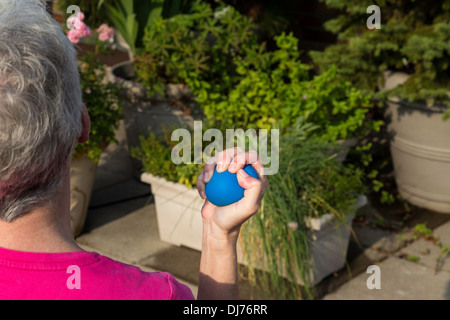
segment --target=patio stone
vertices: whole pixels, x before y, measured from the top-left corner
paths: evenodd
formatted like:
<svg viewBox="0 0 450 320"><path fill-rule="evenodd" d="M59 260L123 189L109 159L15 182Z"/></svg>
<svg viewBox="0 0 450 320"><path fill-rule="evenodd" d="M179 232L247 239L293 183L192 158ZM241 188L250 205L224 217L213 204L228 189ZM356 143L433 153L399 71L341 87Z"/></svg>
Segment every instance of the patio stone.
<svg viewBox="0 0 450 320"><path fill-rule="evenodd" d="M372 244L372 248L384 252L389 253L393 253L397 251L409 243L412 239L412 232L402 232L400 233L391 233Z"/></svg>
<svg viewBox="0 0 450 320"><path fill-rule="evenodd" d="M435 273L433 269L423 265L394 257L390 257L378 265L380 268L381 289L368 289L366 283L367 279L372 275L364 272L343 285L334 292L327 295L322 299L329 300L410 300L450 299L450 273L443 271Z"/></svg>
<svg viewBox="0 0 450 320"><path fill-rule="evenodd" d="M138 180L131 178L127 178L109 186L93 192L89 206L90 209L94 209L100 207L129 200L131 200L143 197L150 197L151 195L150 189L147 184L142 183Z"/></svg>
<svg viewBox="0 0 450 320"><path fill-rule="evenodd" d="M433 235L437 236L444 246L445 245L446 245L450 247L450 223L445 223L443 224L435 229L434 228Z"/></svg>
<svg viewBox="0 0 450 320"><path fill-rule="evenodd" d="M76 239L78 243L86 245L95 249L100 249L104 252L125 259L130 263L135 264L162 250L169 249L171 246L160 241L157 226L156 215L154 205L143 206L143 199L138 199L127 203L101 208L101 209L88 212L89 216L97 214L99 210L113 215L113 210L123 214L125 207L138 207L140 208L119 218L113 220L90 231L85 233Z"/></svg>
<svg viewBox="0 0 450 320"><path fill-rule="evenodd" d="M407 259L409 257L418 259L417 263L428 267L437 270L441 270L445 271L450 272L450 257L443 257L437 261L440 255L441 251L439 247L435 244L430 241L419 239L400 251L397 256Z"/></svg>

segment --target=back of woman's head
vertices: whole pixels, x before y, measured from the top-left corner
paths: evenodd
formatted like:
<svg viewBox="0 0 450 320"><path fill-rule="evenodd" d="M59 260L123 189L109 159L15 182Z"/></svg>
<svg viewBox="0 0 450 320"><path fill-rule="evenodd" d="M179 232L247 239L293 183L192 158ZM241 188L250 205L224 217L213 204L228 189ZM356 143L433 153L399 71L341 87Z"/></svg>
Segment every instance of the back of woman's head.
<svg viewBox="0 0 450 320"><path fill-rule="evenodd" d="M58 190L72 153L82 129L81 122L82 99L74 48L57 23L45 10L45 1L31 0L0 0L0 220L12 221L39 206L50 203Z"/></svg>

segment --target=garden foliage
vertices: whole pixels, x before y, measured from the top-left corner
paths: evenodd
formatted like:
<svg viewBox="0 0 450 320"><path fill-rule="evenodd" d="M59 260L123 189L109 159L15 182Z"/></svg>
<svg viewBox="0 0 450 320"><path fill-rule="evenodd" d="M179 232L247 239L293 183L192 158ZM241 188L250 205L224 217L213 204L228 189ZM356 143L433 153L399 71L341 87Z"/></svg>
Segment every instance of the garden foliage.
<svg viewBox="0 0 450 320"><path fill-rule="evenodd" d="M450 85L450 0L429 1L425 0L388 0L376 1L381 11L381 29L369 30L366 26L366 21L369 16L366 12L368 6L373 4L373 1L329 0L322 0L329 8L338 9L341 14L325 24L326 29L336 34L338 38L338 43L329 47L323 52L314 52L310 54L321 70L326 70L330 64L337 65L346 79L350 80L358 88L377 95L382 98L396 96L412 101L426 101L430 104L436 103L450 105L449 91ZM410 76L406 83L392 90L377 92L379 87L383 82L383 73L387 70L407 72Z"/></svg>

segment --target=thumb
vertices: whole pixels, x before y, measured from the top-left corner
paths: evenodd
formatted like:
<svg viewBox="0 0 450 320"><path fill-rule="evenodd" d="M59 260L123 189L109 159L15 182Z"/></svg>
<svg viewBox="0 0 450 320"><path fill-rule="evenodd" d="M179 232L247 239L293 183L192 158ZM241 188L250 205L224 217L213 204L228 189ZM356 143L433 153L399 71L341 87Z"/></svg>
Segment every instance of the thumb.
<svg viewBox="0 0 450 320"><path fill-rule="evenodd" d="M238 183L241 187L245 189L244 194L244 198L240 200L243 210L245 210L247 214L252 215L258 210L261 199L263 187L263 182L259 179L255 179L242 169L240 169L237 174Z"/></svg>

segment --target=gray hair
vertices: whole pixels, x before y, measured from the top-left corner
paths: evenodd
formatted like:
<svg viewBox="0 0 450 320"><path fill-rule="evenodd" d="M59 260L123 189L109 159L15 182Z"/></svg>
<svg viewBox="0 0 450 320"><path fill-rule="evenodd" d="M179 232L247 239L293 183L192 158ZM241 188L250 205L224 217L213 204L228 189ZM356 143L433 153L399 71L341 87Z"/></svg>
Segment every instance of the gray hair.
<svg viewBox="0 0 450 320"><path fill-rule="evenodd" d="M82 100L79 76L76 60L76 51L57 23L45 10L45 1L31 0L0 0L0 219L10 222L39 206L50 204L59 189L65 171L70 163L71 156L82 130L81 114L82 110Z"/></svg>

